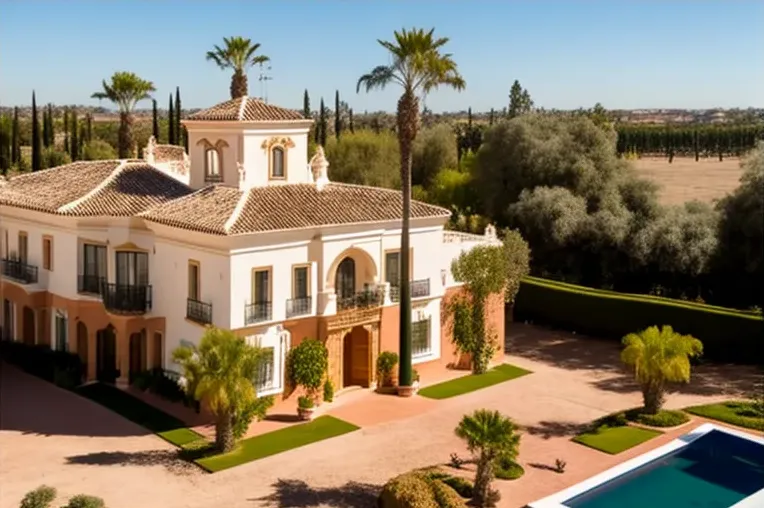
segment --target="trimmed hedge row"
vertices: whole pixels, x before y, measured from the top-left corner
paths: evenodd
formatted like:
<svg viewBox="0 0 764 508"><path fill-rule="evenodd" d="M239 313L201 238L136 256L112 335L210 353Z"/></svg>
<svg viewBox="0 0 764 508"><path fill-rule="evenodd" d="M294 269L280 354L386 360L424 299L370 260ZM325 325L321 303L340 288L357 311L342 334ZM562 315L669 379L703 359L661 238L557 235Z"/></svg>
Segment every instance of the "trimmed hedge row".
<svg viewBox="0 0 764 508"><path fill-rule="evenodd" d="M67 389L73 389L83 381L85 373L84 367L78 355L68 352L51 350L47 345L29 345L22 342L3 340L0 344L0 358L19 367L28 373Z"/></svg>
<svg viewBox="0 0 764 508"><path fill-rule="evenodd" d="M528 276L521 284L514 307L514 320L549 325L585 334L619 340L628 333L637 332L651 326L671 325L678 333L693 335L704 343L704 358L715 361L748 364L764 364L764 320L761 315L755 313L647 295L627 294L595 289Z"/></svg>

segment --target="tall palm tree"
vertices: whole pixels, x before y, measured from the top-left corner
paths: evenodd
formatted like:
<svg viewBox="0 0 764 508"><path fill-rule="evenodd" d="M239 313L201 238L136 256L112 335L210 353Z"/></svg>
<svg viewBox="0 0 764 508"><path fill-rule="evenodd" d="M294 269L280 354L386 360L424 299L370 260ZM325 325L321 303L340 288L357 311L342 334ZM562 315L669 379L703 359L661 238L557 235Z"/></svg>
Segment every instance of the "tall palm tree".
<svg viewBox="0 0 764 508"><path fill-rule="evenodd" d="M497 459L504 455L516 457L518 451L520 436L516 431L516 427L510 418L503 416L500 412L483 409L478 409L473 414L464 416L455 430L457 436L466 441L469 451L476 456L477 467L474 485L474 498L480 506L485 506L489 498L491 483L494 477L494 464Z"/></svg>
<svg viewBox="0 0 764 508"><path fill-rule="evenodd" d="M186 392L197 400L205 402L216 419L216 447L222 453L233 449L236 438L242 436L252 417L244 423L237 420L247 413L251 414L258 401L255 386L260 365L263 358L262 349L249 345L230 331L211 327L205 332L198 347L191 345L178 347L173 353L173 359L182 366Z"/></svg>
<svg viewBox="0 0 764 508"><path fill-rule="evenodd" d="M634 368L636 380L640 385L643 396L644 412L648 414L657 414L663 405L667 382L685 383L690 380L691 367L690 359L702 355L703 346L701 341L689 335L682 335L674 331L671 326L663 326L660 330L656 325L637 333L629 334L623 338L624 349L621 353L621 359L625 364Z"/></svg>
<svg viewBox="0 0 764 508"><path fill-rule="evenodd" d="M231 79L230 92L232 100L241 97L248 95L248 82L246 72L248 67L270 61L270 57L263 55L255 55L261 45L258 43L252 43L251 39L246 38L239 36L232 37L223 39L224 43L223 47L215 45L213 50L206 53L206 60L215 62L221 69L233 69L234 73Z"/></svg>
<svg viewBox="0 0 764 508"><path fill-rule="evenodd" d="M152 82L143 79L131 72L114 72L110 82L103 80L102 84L103 90L92 94L91 98L106 99L118 106L120 114L120 124L118 136L118 152L120 158L129 158L134 156L134 143L132 134L133 110L139 101L151 98L150 93L156 91Z"/></svg>
<svg viewBox="0 0 764 508"><path fill-rule="evenodd" d="M359 78L357 85L357 92L363 89L367 92L393 85L401 86L403 93L398 101L396 114L397 132L401 158L400 162L403 200L400 269L400 287L399 291L400 311L400 349L399 386L410 388L412 381L410 266L408 253L410 249L409 227L411 200L411 182L412 146L419 129L420 114L419 95L423 96L441 86L446 86L458 90L463 90L466 84L450 54L440 52L449 39L434 37L434 28L428 31L414 28L394 32L395 42L378 40L379 44L390 53L391 60L389 64L377 66Z"/></svg>

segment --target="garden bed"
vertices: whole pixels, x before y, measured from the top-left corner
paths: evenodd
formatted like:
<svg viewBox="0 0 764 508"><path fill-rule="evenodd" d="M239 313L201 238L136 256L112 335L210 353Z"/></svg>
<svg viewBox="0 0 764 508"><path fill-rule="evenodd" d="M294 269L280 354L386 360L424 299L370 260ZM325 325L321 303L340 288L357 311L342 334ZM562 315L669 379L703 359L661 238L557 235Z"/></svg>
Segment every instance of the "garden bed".
<svg viewBox="0 0 764 508"><path fill-rule="evenodd" d="M530 371L508 364L503 364L488 370L485 374L463 376L455 379L429 386L420 389L418 393L422 396L433 399L444 399L460 395L491 386L523 376L531 373Z"/></svg>
<svg viewBox="0 0 764 508"><path fill-rule="evenodd" d="M699 416L744 428L756 430L764 432L764 415L756 411L753 403L746 401L730 401L720 403L696 406L685 408L686 412Z"/></svg>

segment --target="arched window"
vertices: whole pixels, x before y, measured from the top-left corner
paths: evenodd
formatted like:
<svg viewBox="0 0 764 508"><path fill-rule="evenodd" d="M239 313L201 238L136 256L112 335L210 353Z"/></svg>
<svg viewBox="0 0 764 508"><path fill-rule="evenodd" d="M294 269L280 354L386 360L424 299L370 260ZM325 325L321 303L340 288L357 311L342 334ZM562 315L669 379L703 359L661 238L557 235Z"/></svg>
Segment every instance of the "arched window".
<svg viewBox="0 0 764 508"><path fill-rule="evenodd" d="M271 178L285 178L285 153L283 147L277 146L272 148L271 153Z"/></svg>
<svg viewBox="0 0 764 508"><path fill-rule="evenodd" d="M219 152L214 148L207 148L205 151L205 182L210 183L222 182L222 176L220 172L220 161Z"/></svg>
<svg viewBox="0 0 764 508"><path fill-rule="evenodd" d="M335 280L335 293L338 299L351 298L355 293L355 263L353 259L349 257L345 257L338 265Z"/></svg>

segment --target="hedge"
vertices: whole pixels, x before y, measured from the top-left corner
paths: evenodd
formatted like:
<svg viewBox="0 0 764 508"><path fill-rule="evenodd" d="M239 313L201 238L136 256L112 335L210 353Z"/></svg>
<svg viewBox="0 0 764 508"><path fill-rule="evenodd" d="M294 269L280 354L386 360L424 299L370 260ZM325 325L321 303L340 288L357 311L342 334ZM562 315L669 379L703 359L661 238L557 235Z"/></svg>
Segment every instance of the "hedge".
<svg viewBox="0 0 764 508"><path fill-rule="evenodd" d="M747 364L764 364L764 320L760 314L702 304L647 295L628 294L596 289L533 277L526 277L521 284L514 307L514 317L516 321L531 321L585 334L619 340L628 333L636 332L651 326L671 325L677 332L694 336L704 343L704 359L722 362L731 362Z"/></svg>

